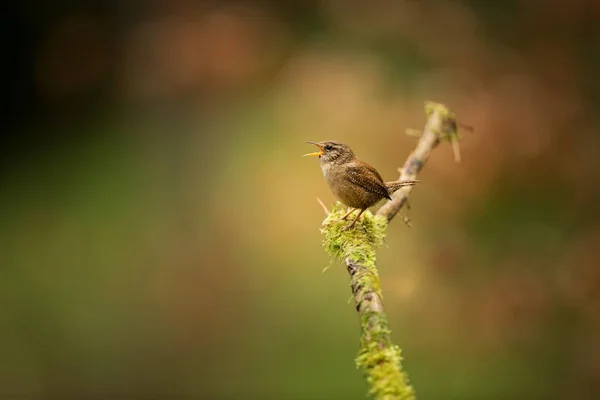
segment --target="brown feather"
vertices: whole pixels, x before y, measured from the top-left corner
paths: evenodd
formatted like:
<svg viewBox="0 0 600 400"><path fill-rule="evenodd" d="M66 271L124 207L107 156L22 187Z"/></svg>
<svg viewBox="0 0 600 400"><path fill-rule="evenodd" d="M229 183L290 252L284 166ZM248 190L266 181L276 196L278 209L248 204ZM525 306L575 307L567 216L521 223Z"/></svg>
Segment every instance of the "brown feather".
<svg viewBox="0 0 600 400"><path fill-rule="evenodd" d="M355 162L346 167L346 176L349 181L354 184L361 187L369 192L377 195L381 198L385 198L390 199L390 194L381 176L375 168L364 162L355 163Z"/></svg>

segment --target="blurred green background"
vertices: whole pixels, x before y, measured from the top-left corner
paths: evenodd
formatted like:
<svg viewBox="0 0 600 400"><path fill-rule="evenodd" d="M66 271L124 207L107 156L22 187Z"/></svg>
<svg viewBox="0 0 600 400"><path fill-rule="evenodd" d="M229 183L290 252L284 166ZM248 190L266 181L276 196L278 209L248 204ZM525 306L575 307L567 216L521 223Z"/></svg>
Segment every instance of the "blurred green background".
<svg viewBox="0 0 600 400"><path fill-rule="evenodd" d="M417 141L403 131L424 126L423 101L443 102L476 131L463 133L462 163L455 163L449 144L435 149L411 198L412 229L395 220L378 259L393 339L403 348L404 365L420 399L596 399L600 390L600 98L600 3L592 0L452 1L417 0L207 1L53 1L15 2L5 14L5 105L0 167L0 398L364 399L367 388L353 362L358 350L359 327L343 265L331 264L321 246L320 225L324 215L315 198L334 204L316 161L299 156L313 149L303 141L336 139L347 143L391 181Z"/></svg>

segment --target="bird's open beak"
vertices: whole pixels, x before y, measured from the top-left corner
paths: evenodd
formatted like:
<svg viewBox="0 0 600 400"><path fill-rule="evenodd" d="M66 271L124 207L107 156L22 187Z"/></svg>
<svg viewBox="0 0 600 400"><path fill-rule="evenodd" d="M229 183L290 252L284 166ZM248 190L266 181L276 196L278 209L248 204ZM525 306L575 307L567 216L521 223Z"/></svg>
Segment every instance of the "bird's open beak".
<svg viewBox="0 0 600 400"><path fill-rule="evenodd" d="M311 153L304 154L303 156L320 156L324 154L323 149L320 145L315 142L310 142L310 141L306 143L312 144L318 147L320 151Z"/></svg>

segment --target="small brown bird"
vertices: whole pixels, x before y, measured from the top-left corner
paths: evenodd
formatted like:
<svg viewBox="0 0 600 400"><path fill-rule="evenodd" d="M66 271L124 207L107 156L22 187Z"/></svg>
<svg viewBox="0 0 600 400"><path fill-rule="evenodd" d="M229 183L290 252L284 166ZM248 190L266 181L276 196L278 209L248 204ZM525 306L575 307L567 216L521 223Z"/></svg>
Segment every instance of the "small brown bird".
<svg viewBox="0 0 600 400"><path fill-rule="evenodd" d="M324 176L330 189L337 199L351 209L341 219L345 219L357 209L361 211L346 229L352 228L363 212L383 199L391 199L391 195L402 187L413 185L419 181L411 180L384 182L378 171L372 166L357 158L349 146L336 141L324 141L320 142L306 142L318 146L319 152L305 154L304 156L318 156L320 160L320 165Z"/></svg>

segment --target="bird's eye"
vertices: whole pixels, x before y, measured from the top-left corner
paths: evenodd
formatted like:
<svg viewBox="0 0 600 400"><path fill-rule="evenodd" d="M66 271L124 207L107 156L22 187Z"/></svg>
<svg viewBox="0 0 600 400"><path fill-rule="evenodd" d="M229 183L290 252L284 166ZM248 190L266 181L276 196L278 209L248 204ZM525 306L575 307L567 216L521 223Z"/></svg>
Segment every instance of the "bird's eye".
<svg viewBox="0 0 600 400"><path fill-rule="evenodd" d="M325 148L324 146L325 150L332 150L333 147L332 146L328 144L327 146L326 144Z"/></svg>

